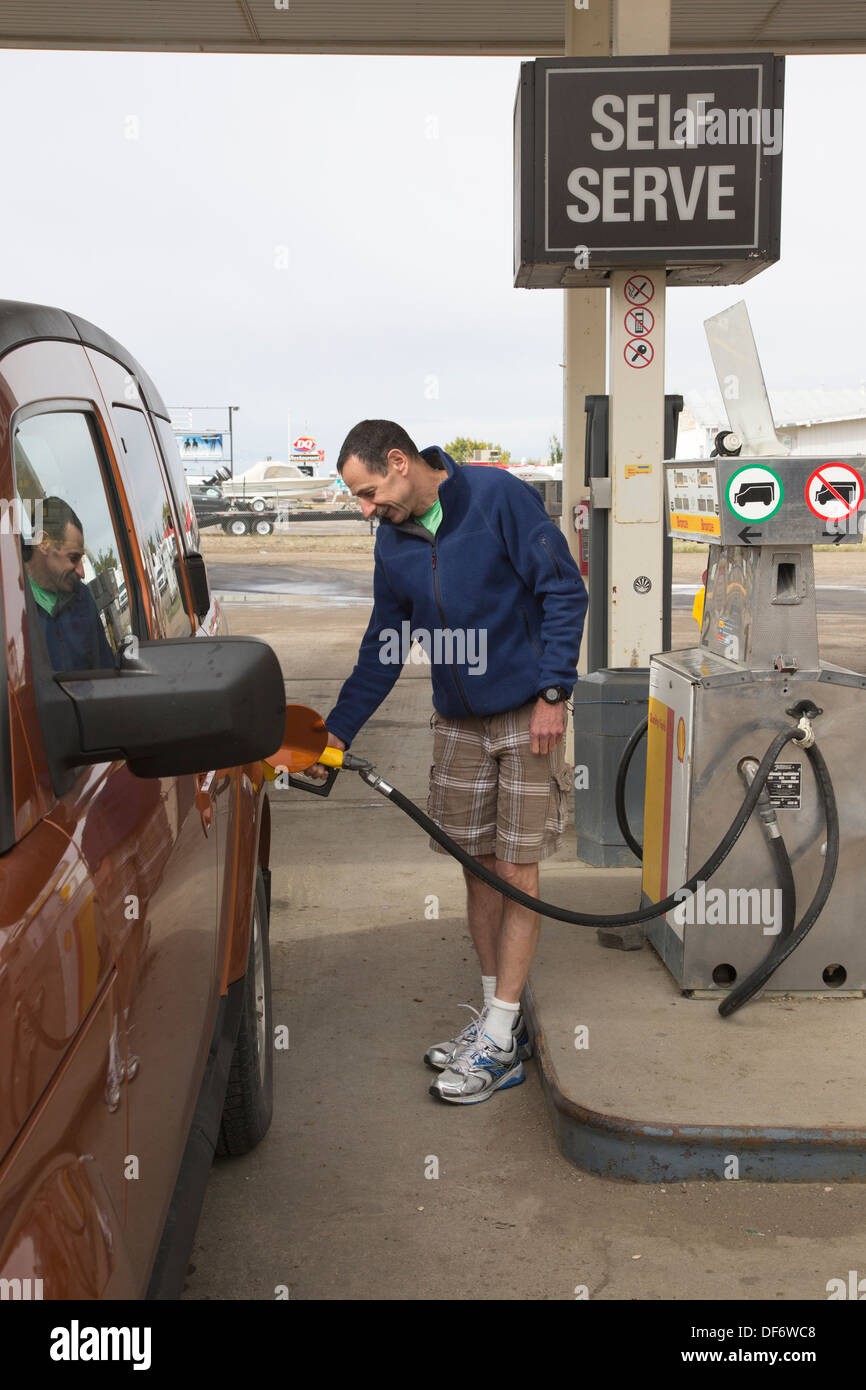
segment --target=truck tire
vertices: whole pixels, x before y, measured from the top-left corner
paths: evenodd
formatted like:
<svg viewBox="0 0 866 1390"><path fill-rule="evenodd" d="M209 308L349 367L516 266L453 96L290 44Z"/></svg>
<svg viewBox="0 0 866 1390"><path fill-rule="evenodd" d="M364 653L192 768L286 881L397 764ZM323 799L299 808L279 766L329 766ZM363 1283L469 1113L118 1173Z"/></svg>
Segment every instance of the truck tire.
<svg viewBox="0 0 866 1390"><path fill-rule="evenodd" d="M257 535L264 536L271 534L274 529L272 521L266 518L260 518L254 522L254 531Z"/></svg>
<svg viewBox="0 0 866 1390"><path fill-rule="evenodd" d="M225 522L224 529L226 534L239 536L248 534L250 530L250 521L245 517L241 516L237 516Z"/></svg>
<svg viewBox="0 0 866 1390"><path fill-rule="evenodd" d="M266 1134L271 1122L273 1110L273 1038L267 897L261 867L257 865L249 959L244 984L244 999L239 1029L231 1064L216 1151L217 1156L239 1156L252 1150Z"/></svg>

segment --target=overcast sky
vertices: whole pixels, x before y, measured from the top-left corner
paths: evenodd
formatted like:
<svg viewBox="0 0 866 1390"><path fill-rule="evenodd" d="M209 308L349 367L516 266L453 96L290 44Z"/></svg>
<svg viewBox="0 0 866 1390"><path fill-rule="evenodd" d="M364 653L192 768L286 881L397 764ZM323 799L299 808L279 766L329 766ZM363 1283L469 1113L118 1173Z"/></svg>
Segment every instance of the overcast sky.
<svg viewBox="0 0 866 1390"><path fill-rule="evenodd" d="M84 315L124 343L152 375L168 405L237 405L237 460L285 456L288 411L293 431L317 434L330 472L346 430L366 415L400 419L421 447L463 434L494 439L517 457L543 454L562 420L562 292L512 289L512 111L519 59L98 54L0 50L0 117L4 134L4 214L0 228L3 297L57 305ZM857 385L866 380L863 129L866 56L787 59L781 262L741 287L671 290L668 297L667 390L711 387L714 379L701 321L731 303L746 298L769 387Z"/></svg>

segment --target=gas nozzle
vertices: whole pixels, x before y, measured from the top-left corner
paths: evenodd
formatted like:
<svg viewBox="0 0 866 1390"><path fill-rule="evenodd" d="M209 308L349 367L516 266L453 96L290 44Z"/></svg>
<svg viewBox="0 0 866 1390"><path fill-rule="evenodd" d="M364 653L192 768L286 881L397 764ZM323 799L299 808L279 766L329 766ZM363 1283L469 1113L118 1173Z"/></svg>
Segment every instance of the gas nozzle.
<svg viewBox="0 0 866 1390"><path fill-rule="evenodd" d="M373 765L367 760L361 758L348 752L341 752L342 763L341 766L347 770L353 770L362 773L368 772L373 770ZM325 750L337 753L341 750Z"/></svg>
<svg viewBox="0 0 866 1390"><path fill-rule="evenodd" d="M316 795L326 796L330 793L338 771L342 768L363 773L370 771L372 766L367 760L328 744L328 731L320 715L310 708L300 705L287 705L283 738L280 748L263 760L264 777L270 782L287 775L289 785ZM327 778L317 783L290 775L306 772L317 763L330 769Z"/></svg>
<svg viewBox="0 0 866 1390"><path fill-rule="evenodd" d="M775 810L771 803L766 782L760 792L755 810L764 827L764 831L767 838L776 838L781 834ZM738 771L747 787L751 787L760 766L759 760L752 757L744 757L738 764Z"/></svg>

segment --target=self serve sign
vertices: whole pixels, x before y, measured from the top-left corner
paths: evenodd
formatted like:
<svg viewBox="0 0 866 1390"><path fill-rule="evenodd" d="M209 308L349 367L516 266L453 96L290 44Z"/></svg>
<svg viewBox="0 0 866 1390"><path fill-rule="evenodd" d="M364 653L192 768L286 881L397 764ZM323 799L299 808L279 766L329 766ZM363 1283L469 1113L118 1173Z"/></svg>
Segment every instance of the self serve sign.
<svg viewBox="0 0 866 1390"><path fill-rule="evenodd" d="M543 227L524 225L533 221L528 199L519 200L522 260L579 267L574 251L586 247L586 268L659 262L682 266L721 259L753 261L749 273L777 258L782 137L782 59L745 55L716 63L698 59L537 60L532 85L535 114L534 168L527 172L528 143L523 142L521 178L535 179L534 216L543 215ZM731 282L730 272L715 282Z"/></svg>

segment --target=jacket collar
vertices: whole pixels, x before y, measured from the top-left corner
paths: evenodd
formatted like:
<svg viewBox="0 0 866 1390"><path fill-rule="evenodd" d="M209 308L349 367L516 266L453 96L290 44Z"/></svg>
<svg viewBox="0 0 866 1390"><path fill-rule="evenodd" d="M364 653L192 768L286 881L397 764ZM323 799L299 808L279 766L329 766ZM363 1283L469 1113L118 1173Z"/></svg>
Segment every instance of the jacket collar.
<svg viewBox="0 0 866 1390"><path fill-rule="evenodd" d="M443 522L450 507L456 500L463 483L460 473L460 468L452 457L438 446L431 446L421 450L421 457L430 463L438 463L448 475L439 487L438 494L443 514ZM396 531L419 535L432 543L435 539L427 529L413 519L400 523L384 522Z"/></svg>
<svg viewBox="0 0 866 1390"><path fill-rule="evenodd" d="M74 590L59 592L56 603L50 612L40 604L37 604L41 612L45 614L46 618L55 619L63 612L77 601L80 596L81 583Z"/></svg>

